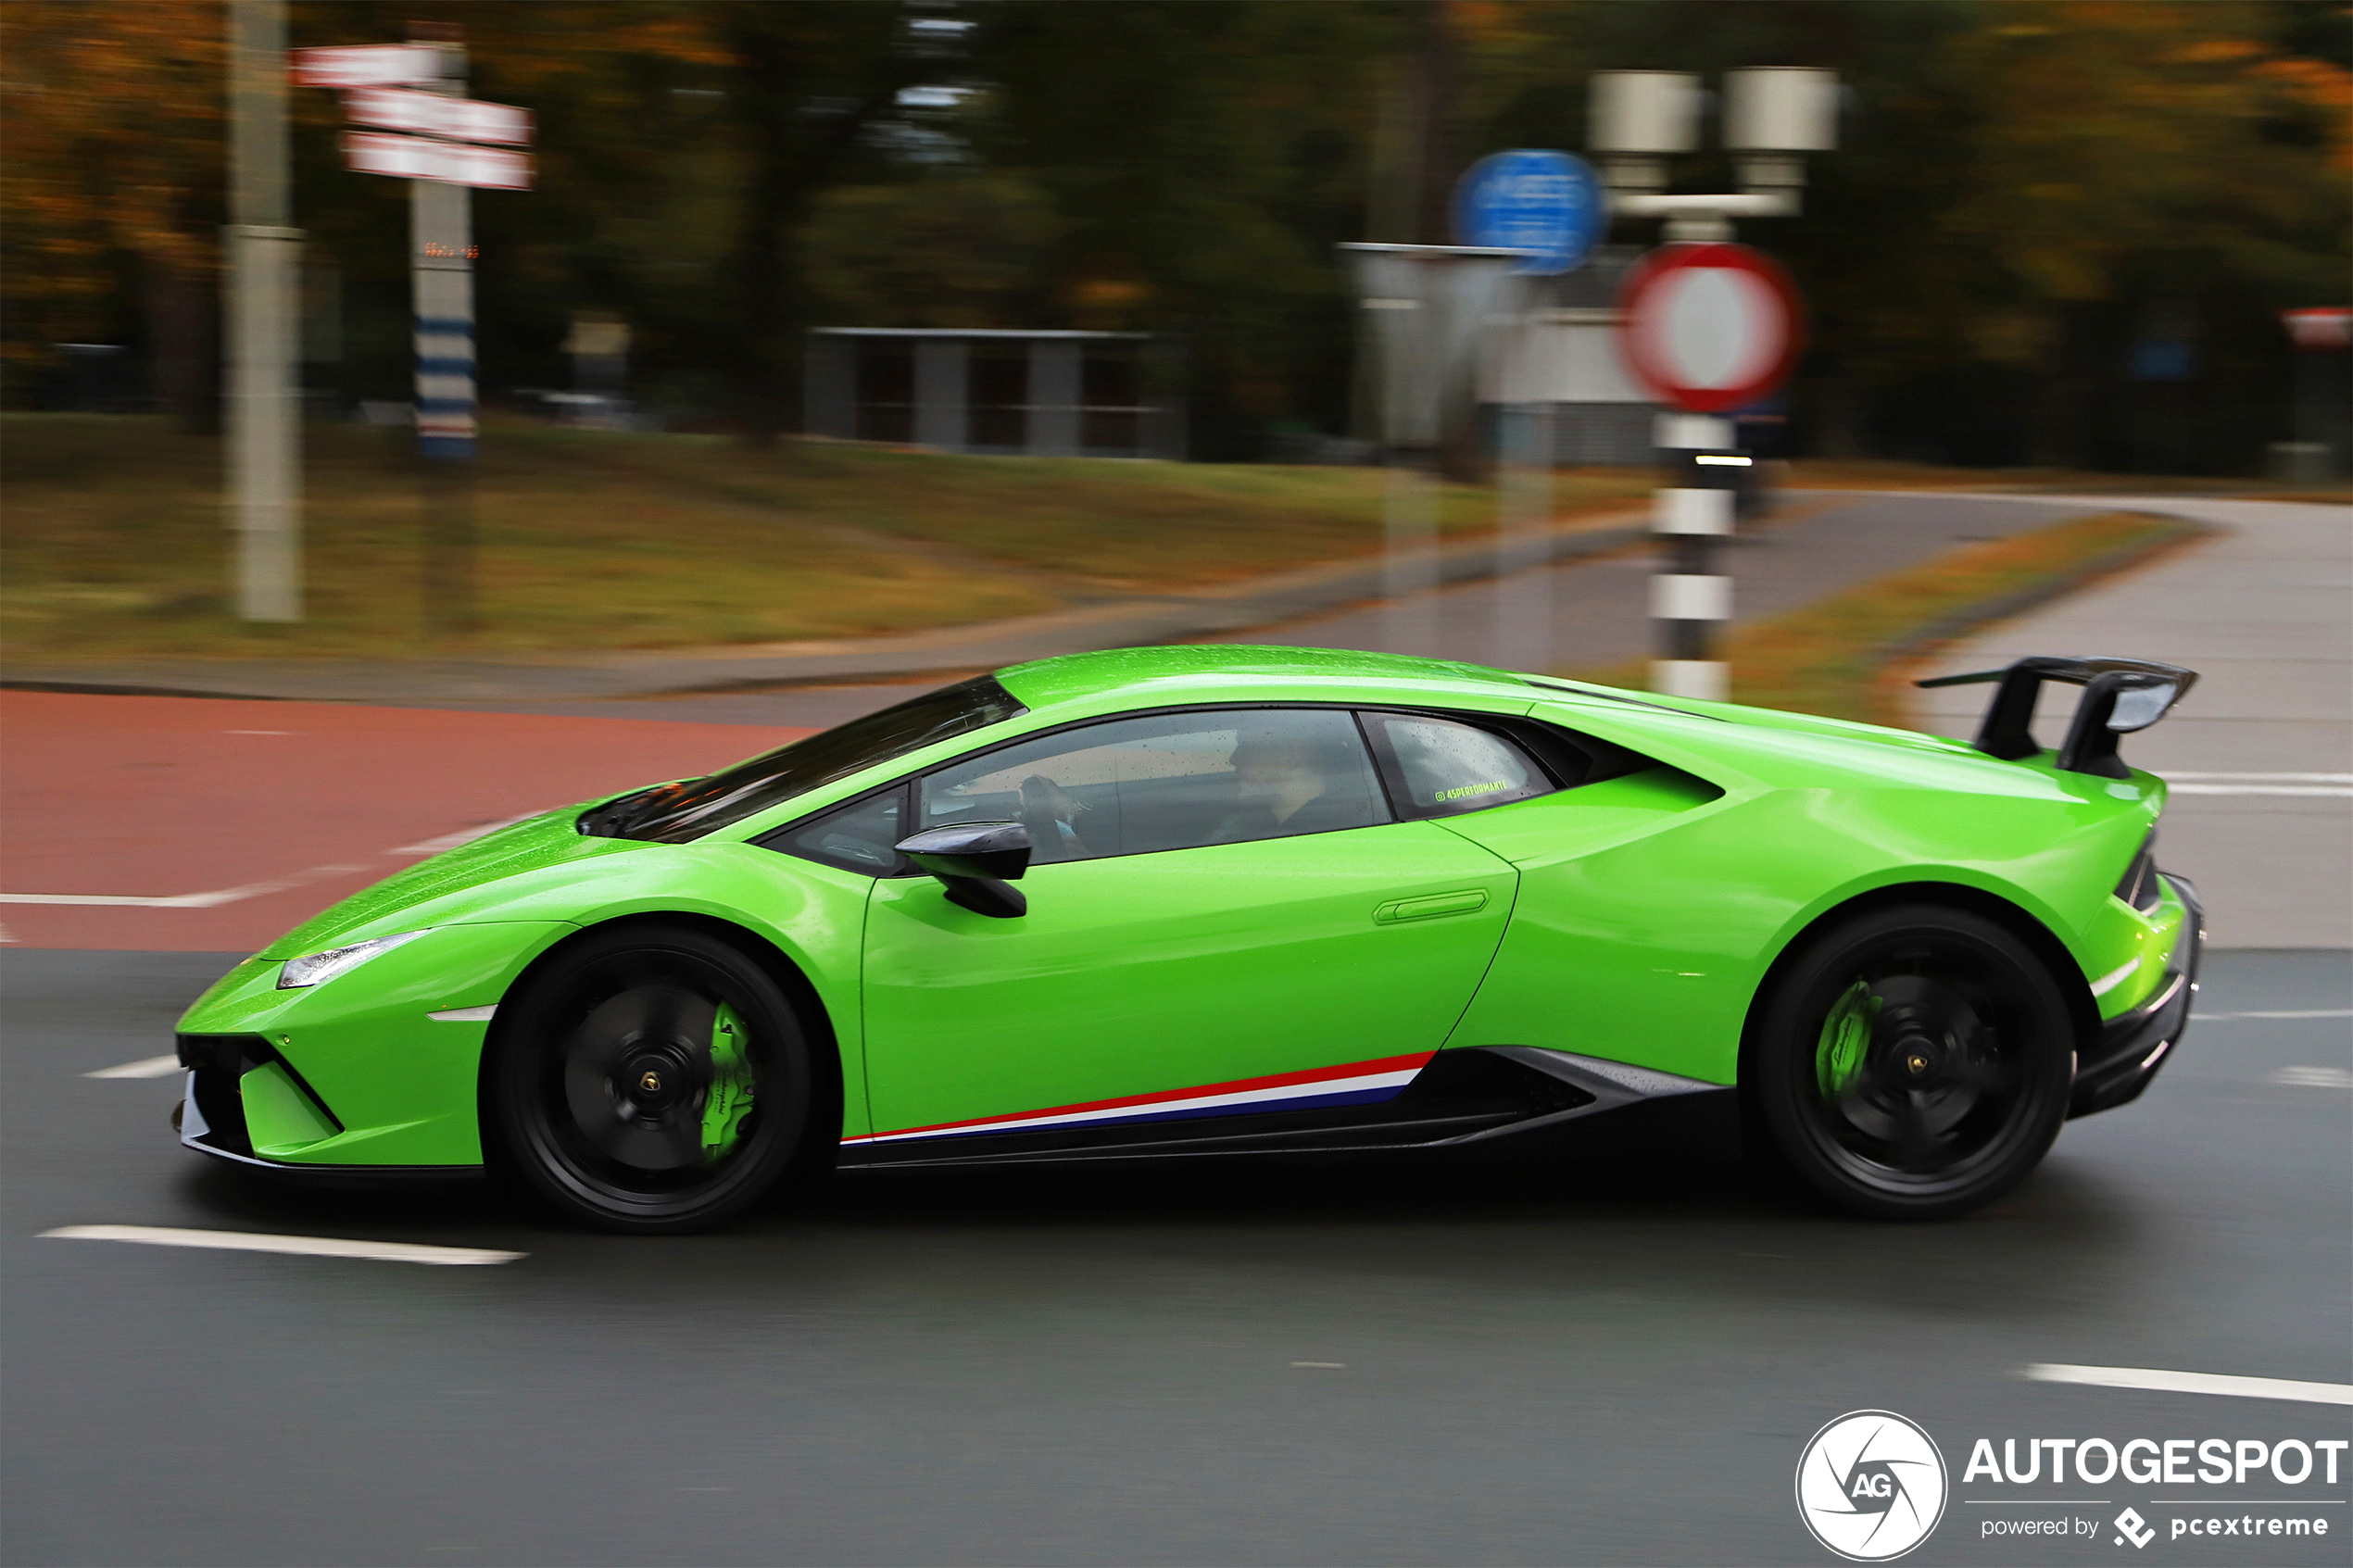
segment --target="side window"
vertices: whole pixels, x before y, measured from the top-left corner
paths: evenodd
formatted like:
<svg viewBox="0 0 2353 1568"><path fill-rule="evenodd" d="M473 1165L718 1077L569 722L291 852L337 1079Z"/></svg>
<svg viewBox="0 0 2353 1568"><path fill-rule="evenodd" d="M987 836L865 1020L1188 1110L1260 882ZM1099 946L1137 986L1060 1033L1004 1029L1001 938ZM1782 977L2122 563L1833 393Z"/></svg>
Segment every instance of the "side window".
<svg viewBox="0 0 2353 1568"><path fill-rule="evenodd" d="M1458 814L1546 794L1558 786L1531 756L1503 736L1470 724L1422 715L1369 713L1365 716L1394 792L1407 816L1426 818Z"/></svg>
<svg viewBox="0 0 2353 1568"><path fill-rule="evenodd" d="M845 870L877 877L898 874L905 870L894 846L909 834L902 825L906 790L902 785L828 811L812 820L766 835L759 841L763 847Z"/></svg>
<svg viewBox="0 0 2353 1568"><path fill-rule="evenodd" d="M1033 864L1121 856L1353 828L1389 821L1390 816L1352 715L1333 709L1255 709L1161 714L1088 726L992 751L930 774L918 784L922 829L961 821L1021 821L1031 830Z"/></svg>

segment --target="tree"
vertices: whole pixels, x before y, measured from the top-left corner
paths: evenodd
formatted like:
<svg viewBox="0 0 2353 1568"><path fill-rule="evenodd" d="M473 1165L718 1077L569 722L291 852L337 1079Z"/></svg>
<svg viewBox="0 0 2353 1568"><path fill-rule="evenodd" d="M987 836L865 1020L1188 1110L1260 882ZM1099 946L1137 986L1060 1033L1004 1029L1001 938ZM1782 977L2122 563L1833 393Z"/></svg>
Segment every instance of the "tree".
<svg viewBox="0 0 2353 1568"><path fill-rule="evenodd" d="M0 9L0 33L8 59L4 105L8 155L0 166L0 199L9 214L0 242L10 302L0 353L9 401L24 401L54 362L55 344L94 340L144 345L156 352L157 392L167 408L199 425L213 419L213 320L219 277L217 230L225 218L225 179L220 151L225 106L223 8L206 0L155 0L134 6L95 6L61 0L25 0Z"/></svg>

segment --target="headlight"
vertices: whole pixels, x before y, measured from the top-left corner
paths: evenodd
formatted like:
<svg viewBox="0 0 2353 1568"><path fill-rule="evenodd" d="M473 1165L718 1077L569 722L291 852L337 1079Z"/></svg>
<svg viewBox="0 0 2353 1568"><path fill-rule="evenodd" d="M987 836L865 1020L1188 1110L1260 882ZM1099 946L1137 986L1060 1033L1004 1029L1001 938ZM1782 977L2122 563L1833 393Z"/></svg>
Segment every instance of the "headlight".
<svg viewBox="0 0 2353 1568"><path fill-rule="evenodd" d="M422 930L371 940L298 957L284 961L277 985L280 989L310 987L327 981L386 951L428 934Z"/></svg>

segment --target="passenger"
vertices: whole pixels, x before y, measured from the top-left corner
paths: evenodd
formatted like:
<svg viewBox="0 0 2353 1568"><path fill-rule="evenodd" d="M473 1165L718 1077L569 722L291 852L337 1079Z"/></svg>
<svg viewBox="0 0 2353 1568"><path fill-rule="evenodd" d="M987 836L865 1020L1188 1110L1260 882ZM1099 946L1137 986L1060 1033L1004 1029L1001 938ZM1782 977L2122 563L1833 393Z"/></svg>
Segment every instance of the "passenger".
<svg viewBox="0 0 2353 1568"><path fill-rule="evenodd" d="M1303 738L1277 734L1244 732L1231 755L1240 809L1220 820L1212 842L1237 842L1280 835L1301 834L1365 825L1365 803L1340 787L1339 777L1349 770L1334 767L1326 748Z"/></svg>

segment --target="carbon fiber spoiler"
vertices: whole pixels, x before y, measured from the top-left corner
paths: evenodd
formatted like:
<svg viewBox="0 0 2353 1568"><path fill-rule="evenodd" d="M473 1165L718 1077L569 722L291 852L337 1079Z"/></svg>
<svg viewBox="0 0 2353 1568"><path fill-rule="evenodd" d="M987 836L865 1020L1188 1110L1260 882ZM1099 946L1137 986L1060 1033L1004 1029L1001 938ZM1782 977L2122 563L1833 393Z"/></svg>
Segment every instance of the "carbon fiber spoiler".
<svg viewBox="0 0 2353 1568"><path fill-rule="evenodd" d="M2038 755L2043 749L2031 731L2042 684L2052 681L2085 687L2056 763L2057 768L2122 780L2132 771L2119 757L2117 736L2155 725L2198 680L2197 672L2160 662L2106 657L2028 656L2001 670L1944 676L1916 682L1922 688L1999 682L1973 744L1981 752L2003 759L2017 759Z"/></svg>

